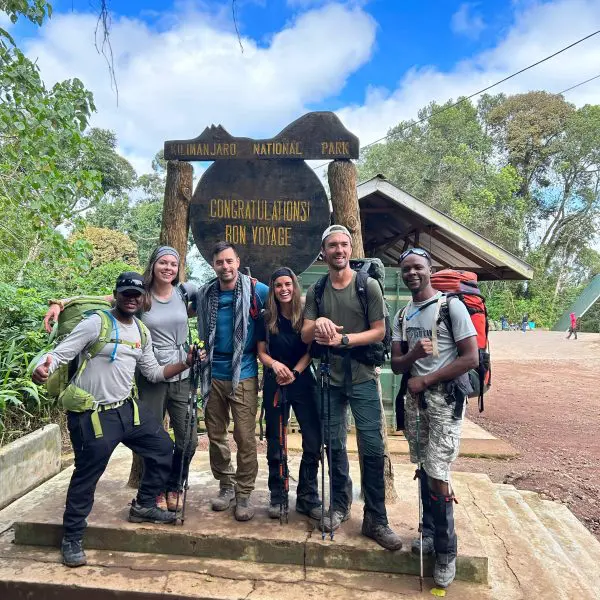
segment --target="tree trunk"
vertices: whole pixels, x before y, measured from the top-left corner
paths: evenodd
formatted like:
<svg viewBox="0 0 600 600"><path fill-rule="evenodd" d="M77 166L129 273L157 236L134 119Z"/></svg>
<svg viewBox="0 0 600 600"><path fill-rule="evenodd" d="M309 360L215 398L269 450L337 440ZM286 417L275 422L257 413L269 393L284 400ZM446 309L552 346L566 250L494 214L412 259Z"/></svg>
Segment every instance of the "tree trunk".
<svg viewBox="0 0 600 600"><path fill-rule="evenodd" d="M185 270L185 260L187 252L187 245L189 226L189 207L192 195L193 181L193 169L190 163L177 161L168 161L162 222L160 237L160 245L170 245L178 251L180 258L179 273L180 281L185 281L186 277ZM143 460L134 453L129 477L128 486L138 489L143 472Z"/></svg>
<svg viewBox="0 0 600 600"><path fill-rule="evenodd" d="M172 160L167 162L167 172L165 188L165 194L160 240L161 244L171 246L177 250L180 256L180 266L179 273L181 282L185 280L185 259L187 251L189 224L189 208L192 196L193 180L193 169L190 163Z"/></svg>
<svg viewBox="0 0 600 600"><path fill-rule="evenodd" d="M345 225L352 235L352 258L365 258L362 236L361 223L356 184L357 177L355 164L349 160L334 160L328 166L328 179L333 209L334 224Z"/></svg>
<svg viewBox="0 0 600 600"><path fill-rule="evenodd" d="M362 234L361 222L356 183L356 168L353 162L349 160L334 160L328 166L328 179L331 195L331 200L333 209L334 223L346 226L352 235L352 258L365 258ZM378 375L377 379L382 417L381 428L384 440L384 459L385 493L386 501L392 503L398 500L394 485L394 474L388 447L387 426L383 404L381 385ZM359 461L362 481L363 466L359 446ZM360 443L357 435L357 446Z"/></svg>

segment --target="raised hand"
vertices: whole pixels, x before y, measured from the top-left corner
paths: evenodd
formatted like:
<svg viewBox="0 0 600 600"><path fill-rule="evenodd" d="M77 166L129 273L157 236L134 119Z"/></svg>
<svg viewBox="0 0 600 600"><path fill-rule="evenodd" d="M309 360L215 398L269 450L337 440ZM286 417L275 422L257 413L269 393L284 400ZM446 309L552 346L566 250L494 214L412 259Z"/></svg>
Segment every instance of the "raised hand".
<svg viewBox="0 0 600 600"><path fill-rule="evenodd" d="M52 355L48 354L44 363L40 365L36 368L32 374L32 379L35 383L39 384L43 384L47 381L49 374L49 369L52 362Z"/></svg>

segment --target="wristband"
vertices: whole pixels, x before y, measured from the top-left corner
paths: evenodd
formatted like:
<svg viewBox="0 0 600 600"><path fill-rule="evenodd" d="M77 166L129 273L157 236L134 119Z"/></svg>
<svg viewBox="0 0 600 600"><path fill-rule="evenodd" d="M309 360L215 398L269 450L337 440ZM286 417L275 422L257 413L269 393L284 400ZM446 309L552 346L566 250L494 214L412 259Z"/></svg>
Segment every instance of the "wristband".
<svg viewBox="0 0 600 600"><path fill-rule="evenodd" d="M300 372L298 370L294 369L293 371L292 369L292 373L295 379L296 379L300 376Z"/></svg>

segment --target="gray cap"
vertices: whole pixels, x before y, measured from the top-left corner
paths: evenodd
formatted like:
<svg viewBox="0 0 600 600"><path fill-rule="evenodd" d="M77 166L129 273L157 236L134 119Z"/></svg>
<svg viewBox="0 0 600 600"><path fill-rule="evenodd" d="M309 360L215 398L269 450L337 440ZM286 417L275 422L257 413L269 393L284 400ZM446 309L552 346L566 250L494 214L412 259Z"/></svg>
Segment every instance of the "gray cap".
<svg viewBox="0 0 600 600"><path fill-rule="evenodd" d="M347 235L352 243L352 237L349 231L345 226L335 224L330 226L323 232L322 237L322 243L330 235L337 233L341 233Z"/></svg>

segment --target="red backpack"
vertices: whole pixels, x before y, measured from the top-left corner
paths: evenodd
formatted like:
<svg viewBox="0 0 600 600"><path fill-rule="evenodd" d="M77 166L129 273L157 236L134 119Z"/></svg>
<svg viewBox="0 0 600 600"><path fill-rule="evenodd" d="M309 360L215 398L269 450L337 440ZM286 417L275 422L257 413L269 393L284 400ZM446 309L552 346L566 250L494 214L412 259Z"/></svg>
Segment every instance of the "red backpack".
<svg viewBox="0 0 600 600"><path fill-rule="evenodd" d="M479 366L468 373L474 391L469 397L477 397L480 413L484 410L483 394L489 389L491 382L491 364L489 348L489 327L487 311L484 298L478 287L477 274L467 271L447 269L435 273L430 277L433 288L444 293L448 301L456 297L466 306L477 334L477 343L479 351ZM452 326L448 311L440 312L441 317L452 335Z"/></svg>

